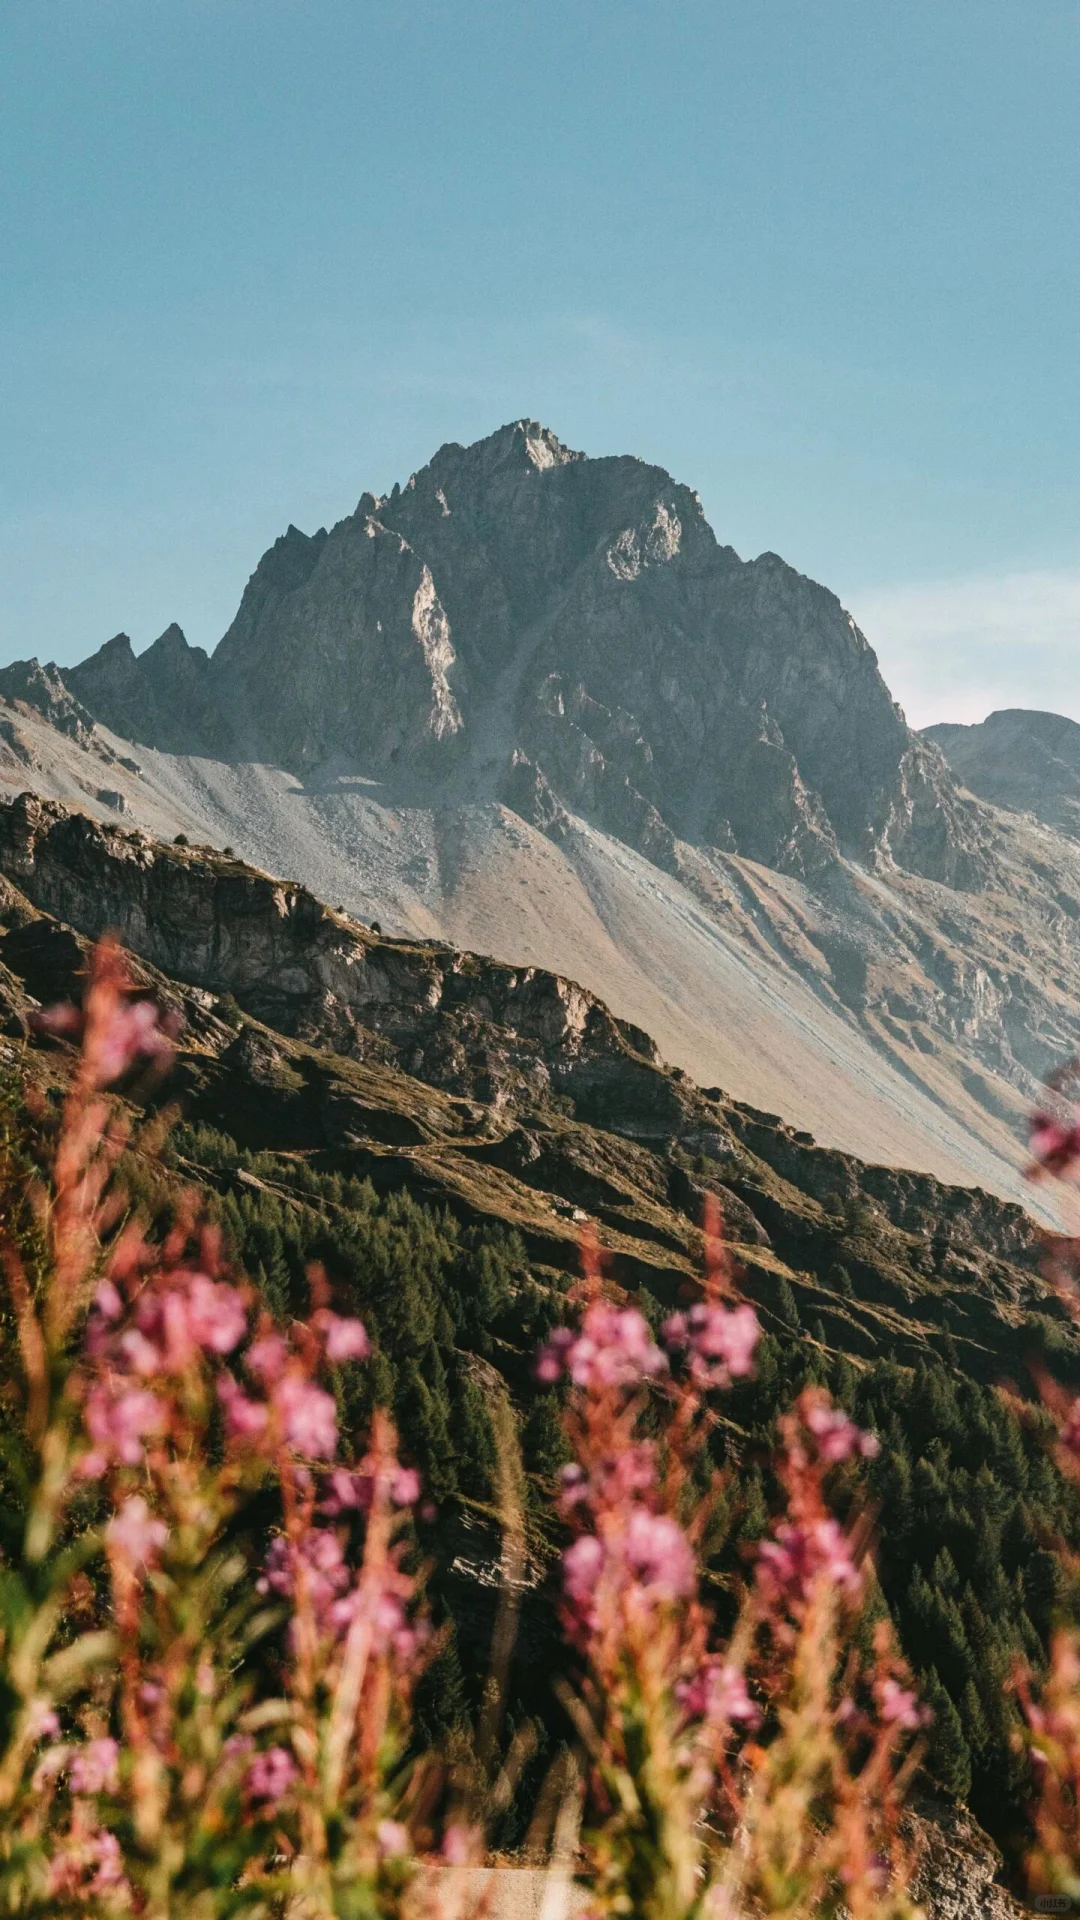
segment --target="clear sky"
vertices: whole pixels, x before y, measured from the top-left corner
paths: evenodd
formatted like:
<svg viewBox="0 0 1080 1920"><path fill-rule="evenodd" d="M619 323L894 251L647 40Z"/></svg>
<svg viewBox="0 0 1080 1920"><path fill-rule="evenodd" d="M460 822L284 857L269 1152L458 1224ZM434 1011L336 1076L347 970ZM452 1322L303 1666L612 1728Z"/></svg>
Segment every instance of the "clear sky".
<svg viewBox="0 0 1080 1920"><path fill-rule="evenodd" d="M458 0L9 0L0 10L0 654L78 659L121 627L142 647L175 617L195 642L215 644L260 553L290 520L308 529L351 511L361 491L403 479L446 439L470 440L519 415L535 415L587 452L638 452L698 488L717 533L747 555L769 547L837 589L863 623L912 719L978 718L993 704L1045 705L1080 716L1080 0Z"/></svg>

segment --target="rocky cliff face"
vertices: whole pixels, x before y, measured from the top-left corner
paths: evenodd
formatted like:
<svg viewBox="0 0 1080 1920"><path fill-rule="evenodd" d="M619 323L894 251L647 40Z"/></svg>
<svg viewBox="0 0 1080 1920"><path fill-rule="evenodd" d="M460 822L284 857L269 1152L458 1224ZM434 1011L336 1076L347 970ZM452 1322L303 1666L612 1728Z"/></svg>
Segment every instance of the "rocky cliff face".
<svg viewBox="0 0 1080 1920"><path fill-rule="evenodd" d="M94 730L94 718L72 693L57 669L51 665L42 667L36 659L18 661L0 670L0 700L10 707L31 711L46 720L50 726L84 747L90 744Z"/></svg>
<svg viewBox="0 0 1080 1920"><path fill-rule="evenodd" d="M120 632L89 659L65 674L66 683L100 722L129 740L175 752L221 749L228 740L209 686L209 660L204 650L190 647L180 627L173 622L143 655L136 658L128 636Z"/></svg>
<svg viewBox="0 0 1080 1920"><path fill-rule="evenodd" d="M167 846L27 796L0 806L0 997L17 1032L26 1001L77 992L84 938L114 928L185 1018L189 1108L256 1146L333 1152L384 1190L403 1185L472 1220L496 1220L521 1232L534 1258L572 1272L581 1222L591 1218L608 1250L614 1277L673 1302L695 1279L704 1191L719 1190L752 1296L772 1320L783 1280L826 1339L854 1356L948 1354L978 1377L996 1380L1038 1336L1031 1315L1062 1315L1040 1274L1041 1242L1020 1207L918 1175L866 1165L663 1065L648 1035L616 1019L595 996L543 969L507 967L438 943L385 939L321 904L313 895L204 848ZM839 1297L830 1278L839 1259L851 1281Z"/></svg>
<svg viewBox="0 0 1080 1920"><path fill-rule="evenodd" d="M235 996L279 1030L362 1057L397 1058L412 1073L483 1100L497 1110L515 1098L565 1092L604 1108L607 1095L621 1103L621 1127L628 1133L660 1133L675 1123L674 1080L662 1069L649 1036L614 1018L600 1002L572 982L535 968L514 968L437 944L385 940L326 908L300 884L276 881L208 850L158 847L141 833L97 828L86 816L25 796L0 810L0 869L38 906L93 937L111 929L134 951L173 977Z"/></svg>
<svg viewBox="0 0 1080 1920"><path fill-rule="evenodd" d="M172 628L138 661L121 635L68 677L79 698L110 727L153 746L264 759L305 774L341 755L369 771L400 763L462 792L508 795L548 826L561 804L661 858L672 837L744 853L789 872L819 874L843 851L965 886L981 875L979 849L937 748L912 736L881 678L873 651L834 596L767 553L749 564L715 540L696 495L659 469L632 458L590 459L570 451L537 422L519 421L469 448L448 444L418 475L383 499L365 493L354 515L308 538L293 527L259 562L235 620L209 662Z"/></svg>
<svg viewBox="0 0 1080 1920"><path fill-rule="evenodd" d="M1062 715L1019 709L994 711L982 724L968 726L944 723L927 729L923 737L941 749L957 779L973 793L1000 807L1033 812L1036 818L1076 839L1080 839L1080 725Z"/></svg>

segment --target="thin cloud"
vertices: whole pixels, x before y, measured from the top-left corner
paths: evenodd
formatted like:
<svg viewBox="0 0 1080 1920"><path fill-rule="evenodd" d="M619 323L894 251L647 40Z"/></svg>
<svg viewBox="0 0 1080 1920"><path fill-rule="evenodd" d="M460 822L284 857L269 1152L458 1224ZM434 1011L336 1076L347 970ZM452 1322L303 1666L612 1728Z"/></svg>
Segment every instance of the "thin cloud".
<svg viewBox="0 0 1080 1920"><path fill-rule="evenodd" d="M940 721L975 722L1001 707L1035 708L1080 717L1080 570L1020 572L872 589L852 596L849 608L876 650L884 677L913 725L921 727Z"/></svg>

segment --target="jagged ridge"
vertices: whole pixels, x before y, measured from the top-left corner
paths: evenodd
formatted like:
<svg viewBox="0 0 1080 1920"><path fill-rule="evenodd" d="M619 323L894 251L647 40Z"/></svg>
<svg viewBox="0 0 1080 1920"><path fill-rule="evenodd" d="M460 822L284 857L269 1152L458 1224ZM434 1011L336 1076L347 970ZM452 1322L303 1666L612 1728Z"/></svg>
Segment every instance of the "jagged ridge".
<svg viewBox="0 0 1080 1920"><path fill-rule="evenodd" d="M536 422L520 421L467 448L450 443L404 487L382 498L365 493L354 515L308 538L292 526L258 564L234 621L210 660L172 627L138 660L121 635L67 676L74 692L99 719L126 736L160 748L263 759L305 773L340 754L371 770L402 762L457 788L506 794L549 826L562 803L663 859L673 838L740 851L787 871L818 874L844 852L889 860L951 884L974 885L982 871L978 849L937 748L911 734L882 681L873 652L837 599L769 553L748 564L714 538L696 495L662 470L629 457L593 459L571 452Z"/></svg>
<svg viewBox="0 0 1080 1920"><path fill-rule="evenodd" d="M494 1219L521 1232L535 1259L572 1271L580 1220L591 1216L608 1247L615 1277L671 1300L696 1281L704 1185L720 1189L753 1297L774 1312L782 1279L843 1352L910 1359L938 1347L984 1378L1014 1367L1036 1336L1030 1315L1062 1316L1039 1274L1040 1241L1021 1209L979 1191L949 1188L929 1177L868 1166L664 1066L647 1035L615 1019L596 997L544 970L511 968L435 943L387 940L326 908L303 888L283 884L207 849L156 846L146 835L105 827L27 795L0 808L0 873L6 878L0 960L13 1013L21 991L51 998L73 985L81 955L64 922L93 937L110 926L160 975L188 1022L187 1087L191 1110L256 1145L337 1154L347 1169L446 1203L468 1219ZM855 1292L843 1300L828 1279L846 1261Z"/></svg>

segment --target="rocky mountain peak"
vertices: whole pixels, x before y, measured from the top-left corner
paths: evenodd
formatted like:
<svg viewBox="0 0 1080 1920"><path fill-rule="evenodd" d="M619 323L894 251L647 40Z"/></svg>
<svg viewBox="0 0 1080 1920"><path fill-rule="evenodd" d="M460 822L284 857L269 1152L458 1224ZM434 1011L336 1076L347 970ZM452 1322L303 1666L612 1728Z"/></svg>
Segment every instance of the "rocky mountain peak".
<svg viewBox="0 0 1080 1920"><path fill-rule="evenodd" d="M521 468L530 467L539 473L586 459L586 455L566 447L553 431L535 419L521 419L506 424L490 435L466 447L456 442L445 443L423 471L427 473L443 466L458 465L463 458L475 469L491 474L506 466ZM418 476L414 474L407 485L410 490L415 486Z"/></svg>
<svg viewBox="0 0 1080 1920"><path fill-rule="evenodd" d="M104 643L93 658L103 660L118 661L122 659L136 659L130 637L126 633L121 631Z"/></svg>
<svg viewBox="0 0 1080 1920"><path fill-rule="evenodd" d="M173 660L184 659L191 655L199 656L204 660L208 658L204 649L191 647L178 623L172 622L152 644L147 653L163 660L169 659Z"/></svg>
<svg viewBox="0 0 1080 1920"><path fill-rule="evenodd" d="M1080 725L1065 716L1035 710L1007 709L992 712L983 723L972 725L945 723L927 729L923 738L940 749L956 777L973 793L998 806L1033 813L1040 821L1080 840Z"/></svg>
<svg viewBox="0 0 1080 1920"><path fill-rule="evenodd" d="M306 775L332 759L396 780L407 773L461 796L536 805L535 820L556 831L560 811L580 815L668 862L677 842L732 850L803 876L846 856L891 863L961 886L978 877L978 855L944 760L912 735L883 682L872 649L835 596L768 552L747 563L716 541L696 494L660 468L630 456L587 458L534 419L519 419L467 447L452 442L389 496L363 495L354 515L309 537L292 525L258 563L233 622L210 661L173 627L140 659L112 643L68 677L80 700L106 723L151 746L271 762Z"/></svg>
<svg viewBox="0 0 1080 1920"><path fill-rule="evenodd" d="M204 649L190 646L180 626L173 621L142 655L136 657L127 634L119 634L65 676L69 688L103 724L131 741L173 752L197 751L221 738L208 688L210 660Z"/></svg>

